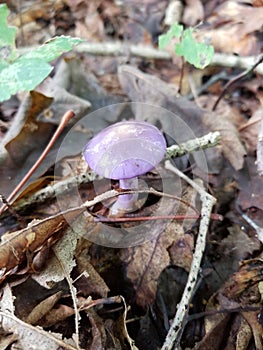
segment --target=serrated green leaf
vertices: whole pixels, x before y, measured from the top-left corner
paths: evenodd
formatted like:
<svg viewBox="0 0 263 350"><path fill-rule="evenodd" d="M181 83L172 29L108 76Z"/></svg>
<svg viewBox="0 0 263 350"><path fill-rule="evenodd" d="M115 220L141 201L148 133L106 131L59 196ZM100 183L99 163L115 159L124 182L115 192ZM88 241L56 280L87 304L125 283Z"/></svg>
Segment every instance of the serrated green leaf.
<svg viewBox="0 0 263 350"><path fill-rule="evenodd" d="M61 37L57 37L53 38L34 50L22 56L23 57L27 59L40 59L44 61L49 62L55 59L61 55L62 54L71 50L72 50L73 46L78 44L82 42L83 40L78 38L74 38L67 36L59 36Z"/></svg>
<svg viewBox="0 0 263 350"><path fill-rule="evenodd" d="M182 34L183 30L183 26L176 23L174 24L173 24L167 32L168 33L163 34L158 37L158 45L160 49L162 49L168 45L174 37L175 38L179 38Z"/></svg>
<svg viewBox="0 0 263 350"><path fill-rule="evenodd" d="M9 99L11 96L19 91L29 91L34 89L38 85L49 75L53 68L46 62L40 59L28 59L21 57L0 72L0 102Z"/></svg>
<svg viewBox="0 0 263 350"><path fill-rule="evenodd" d="M185 30L183 34L181 42L175 45L175 50L176 54L185 58L185 60L196 67L201 69L207 66L211 62L214 52L214 48L211 46L204 43L200 43L195 40L192 35L193 30L190 28Z"/></svg>
<svg viewBox="0 0 263 350"><path fill-rule="evenodd" d="M16 28L12 26L8 26L7 21L7 17L9 14L9 10L6 4L1 4L0 7L0 58L3 59L11 59L15 54L15 42Z"/></svg>

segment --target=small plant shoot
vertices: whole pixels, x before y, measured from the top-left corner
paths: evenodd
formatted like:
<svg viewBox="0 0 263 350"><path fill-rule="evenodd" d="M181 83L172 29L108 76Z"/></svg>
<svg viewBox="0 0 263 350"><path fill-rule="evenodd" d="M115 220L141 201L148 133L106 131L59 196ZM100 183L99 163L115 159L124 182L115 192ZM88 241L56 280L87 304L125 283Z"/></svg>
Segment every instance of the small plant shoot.
<svg viewBox="0 0 263 350"><path fill-rule="evenodd" d="M212 59L214 54L214 50L213 46L198 42L193 36L194 28L189 28L185 30L182 25L175 23L170 28L166 33L159 36L159 48L163 49L170 44L173 39L177 40L174 46L174 50L177 55L184 57L185 61L191 64L197 68L202 69L209 65Z"/></svg>
<svg viewBox="0 0 263 350"><path fill-rule="evenodd" d="M40 46L23 55L19 55L15 45L16 27L8 26L7 19L9 12L6 4L1 4L0 7L0 102L8 99L19 91L28 91L32 90L44 80L49 75L53 68L48 62L50 62L58 57L62 54L71 50L75 44L79 44L82 40L78 38L74 38L67 36L56 37L49 40Z"/></svg>

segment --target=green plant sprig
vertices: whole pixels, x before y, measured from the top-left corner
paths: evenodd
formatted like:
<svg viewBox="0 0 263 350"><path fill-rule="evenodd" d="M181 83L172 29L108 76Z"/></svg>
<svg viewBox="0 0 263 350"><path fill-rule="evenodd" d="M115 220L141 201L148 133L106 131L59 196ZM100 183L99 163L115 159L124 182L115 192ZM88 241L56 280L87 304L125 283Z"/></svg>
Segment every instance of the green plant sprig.
<svg viewBox="0 0 263 350"><path fill-rule="evenodd" d="M73 46L83 41L80 39L67 36L63 36L55 37L49 40L42 45L23 55L19 55L15 43L17 28L13 26L8 26L7 19L9 14L9 10L6 4L1 4L0 7L0 102L8 99L19 91L28 91L32 90L44 80L49 75L53 68L49 63L64 53L72 50Z"/></svg>
<svg viewBox="0 0 263 350"><path fill-rule="evenodd" d="M195 40L193 36L194 28L188 28L184 30L183 26L175 22L166 33L159 36L158 44L160 49L164 49L168 45L170 44L173 39L176 39L176 42L174 46L174 50L177 55L184 57L185 61L191 64L197 68L202 69L209 65L213 57L214 53L214 49L212 45L208 45L203 42L201 43Z"/></svg>

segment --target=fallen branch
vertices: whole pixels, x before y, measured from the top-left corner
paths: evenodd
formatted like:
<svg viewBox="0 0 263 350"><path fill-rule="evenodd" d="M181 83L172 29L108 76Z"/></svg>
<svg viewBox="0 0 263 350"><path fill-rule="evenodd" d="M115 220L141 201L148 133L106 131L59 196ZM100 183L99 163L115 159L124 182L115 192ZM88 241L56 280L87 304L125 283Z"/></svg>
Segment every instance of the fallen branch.
<svg viewBox="0 0 263 350"><path fill-rule="evenodd" d="M114 42L94 43L86 42L82 43L75 47L74 51L81 53L88 53L93 55L110 56L129 56L129 55L142 58L151 59L156 59L171 60L173 56L170 52L160 50L150 46L132 45L124 44L120 42ZM247 69L251 68L255 63L257 61L257 57L254 56L242 57L234 55L218 53L215 53L210 65L217 65L225 67L233 67ZM258 74L263 74L263 64L260 64L255 70Z"/></svg>
<svg viewBox="0 0 263 350"><path fill-rule="evenodd" d="M158 59L167 60L171 60L173 56L172 53L166 51L162 51L151 46L141 45L131 45L119 42L105 42L97 43L87 42L83 42L74 48L74 51L80 53L85 53L98 56L131 56L154 60ZM255 63L258 59L258 57L254 56L241 57L239 56L221 53L215 53L210 65L227 67L234 68L250 69ZM30 52L34 47L30 47L20 48L19 50L20 54ZM261 64L254 70L258 73L263 75L263 64Z"/></svg>
<svg viewBox="0 0 263 350"><path fill-rule="evenodd" d="M93 181L99 178L94 172L90 171L89 173L81 174L71 177L48 186L36 192L32 195L23 197L15 202L12 206L12 212L19 212L24 210L28 208L32 205L43 203L48 200L54 199L64 193L65 194L71 191L75 188L77 188L82 184ZM219 132L211 132L201 137L190 140L178 145L173 145L167 148L166 159L173 157L179 157L189 153L203 149L209 148L219 144L221 136ZM1 214L0 212L0 219L2 219L8 215L8 211L5 211Z"/></svg>
<svg viewBox="0 0 263 350"><path fill-rule="evenodd" d="M200 198L202 202L201 217L199 230L192 262L187 282L180 302L177 307L177 311L165 341L161 350L181 349L179 343L185 324L186 318L191 300L193 296L198 279L198 275L200 271L200 267L206 244L206 236L210 220L211 211L217 200L202 188L176 168L168 161L165 162L165 167L186 181L200 194Z"/></svg>
<svg viewBox="0 0 263 350"><path fill-rule="evenodd" d="M197 138L190 140L178 145L173 145L167 148L166 155L166 159L168 159L171 157L180 157L186 154L203 149L213 147L219 144L221 137L219 132L211 132L199 138Z"/></svg>

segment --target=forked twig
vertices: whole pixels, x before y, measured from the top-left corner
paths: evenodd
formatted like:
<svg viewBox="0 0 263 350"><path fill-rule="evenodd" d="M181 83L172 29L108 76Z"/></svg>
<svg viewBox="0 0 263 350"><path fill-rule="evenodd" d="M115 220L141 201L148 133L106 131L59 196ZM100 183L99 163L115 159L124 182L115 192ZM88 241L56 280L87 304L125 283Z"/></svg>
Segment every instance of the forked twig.
<svg viewBox="0 0 263 350"><path fill-rule="evenodd" d="M182 332L185 325L186 318L188 311L189 305L194 293L197 281L201 263L206 244L206 236L209 224L211 212L213 207L217 200L193 181L172 165L170 161L165 161L165 168L171 171L186 181L200 194L200 198L202 202L201 217L198 237L197 238L195 250L187 282L180 302L177 307L177 311L161 350L179 349L179 343Z"/></svg>

